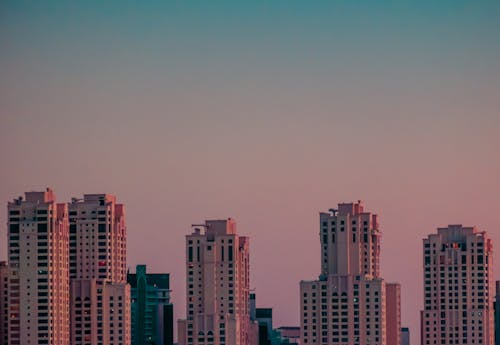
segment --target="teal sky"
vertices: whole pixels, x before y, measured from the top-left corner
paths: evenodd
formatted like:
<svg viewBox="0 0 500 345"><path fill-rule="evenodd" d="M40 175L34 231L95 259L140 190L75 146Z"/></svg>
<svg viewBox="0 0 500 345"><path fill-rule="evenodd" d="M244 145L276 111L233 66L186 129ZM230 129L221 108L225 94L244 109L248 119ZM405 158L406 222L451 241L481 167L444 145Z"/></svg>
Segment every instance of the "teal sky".
<svg viewBox="0 0 500 345"><path fill-rule="evenodd" d="M209 1L114 1L46 2L4 1L0 4L0 156L2 160L0 198L4 203L27 190L53 187L61 202L84 193L105 192L116 194L127 206L129 264L147 263L153 270L171 272L178 318L184 315L183 236L189 232L189 224L215 217L235 217L241 233L251 235L252 284L257 290L258 305L275 307L275 325L298 325L298 280L314 278L319 272L318 212L344 201L364 199L368 208L379 214L383 228L382 271L386 279L403 283L403 323L411 328L414 344L418 339L422 289L421 272L421 239L439 226L460 222L487 230L500 246L500 181L500 1L393 1ZM0 220L5 225L5 211Z"/></svg>

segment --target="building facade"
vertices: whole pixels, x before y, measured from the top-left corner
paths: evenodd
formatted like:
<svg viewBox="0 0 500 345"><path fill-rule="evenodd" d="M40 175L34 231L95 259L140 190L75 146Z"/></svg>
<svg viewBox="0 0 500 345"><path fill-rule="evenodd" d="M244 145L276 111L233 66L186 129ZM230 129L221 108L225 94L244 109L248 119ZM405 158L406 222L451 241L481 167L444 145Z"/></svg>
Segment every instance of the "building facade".
<svg viewBox="0 0 500 345"><path fill-rule="evenodd" d="M136 273L127 273L127 280L131 288L131 313L132 345L173 345L173 307L170 301L170 293L169 274L152 274L146 272L146 265L136 265Z"/></svg>
<svg viewBox="0 0 500 345"><path fill-rule="evenodd" d="M249 275L249 238L237 234L235 221L230 218L225 220L208 220L203 224L195 227L193 233L186 236L186 296L187 301L186 310L187 320L179 320L179 345L248 345L253 337L250 324Z"/></svg>
<svg viewBox="0 0 500 345"><path fill-rule="evenodd" d="M492 345L494 341L493 286L492 254L493 250L491 241L485 232L481 232L473 227L464 227L460 225L450 225L445 228L438 228L437 234L431 234L423 240L424 308L421 312L421 330L422 344L477 344Z"/></svg>
<svg viewBox="0 0 500 345"><path fill-rule="evenodd" d="M337 209L331 209L329 213L320 213L321 273L318 280L300 282L301 344L342 345L387 345L386 302L386 284L380 276L380 233L377 215L365 211L363 203L359 201L355 203L340 203Z"/></svg>
<svg viewBox="0 0 500 345"><path fill-rule="evenodd" d="M386 313L387 345L401 345L401 287L399 283L386 283Z"/></svg>
<svg viewBox="0 0 500 345"><path fill-rule="evenodd" d="M126 281L126 230L124 205L116 203L116 197L108 194L87 194L81 199L73 198L69 206L69 261L70 269L69 273L71 288L70 310L71 332L71 345L130 345L130 288Z"/></svg>
<svg viewBox="0 0 500 345"><path fill-rule="evenodd" d="M42 192L25 192L25 198L20 197L8 203L8 255L9 269L8 296L9 314L8 345L69 345L69 319L68 236L68 210L66 204L57 204L53 191L49 189Z"/></svg>
<svg viewBox="0 0 500 345"><path fill-rule="evenodd" d="M495 302L494 306L495 320L495 345L500 345L500 281L496 281L495 284Z"/></svg>
<svg viewBox="0 0 500 345"><path fill-rule="evenodd" d="M8 311L9 307L8 300L8 286L9 274L8 263L5 261L1 261L0 264L0 344L4 345L8 344L8 325L9 315Z"/></svg>

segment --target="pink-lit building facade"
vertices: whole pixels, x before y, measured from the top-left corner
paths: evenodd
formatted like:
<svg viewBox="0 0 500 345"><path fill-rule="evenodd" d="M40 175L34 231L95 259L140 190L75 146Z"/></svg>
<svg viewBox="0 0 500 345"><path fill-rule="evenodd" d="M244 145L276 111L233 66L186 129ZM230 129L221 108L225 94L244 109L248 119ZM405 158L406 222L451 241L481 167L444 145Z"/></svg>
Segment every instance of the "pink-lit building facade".
<svg viewBox="0 0 500 345"><path fill-rule="evenodd" d="M387 345L401 345L401 285L398 283L386 283L386 326L387 332L386 336L387 340Z"/></svg>
<svg viewBox="0 0 500 345"><path fill-rule="evenodd" d="M194 232L186 237L186 319L178 321L178 345L248 345L256 341L255 328L251 326L250 317L249 278L249 238L237 234L235 221L230 218L222 220L208 220L203 224L194 227Z"/></svg>
<svg viewBox="0 0 500 345"><path fill-rule="evenodd" d="M126 231L124 206L116 202L116 197L108 194L87 194L81 199L73 198L69 206L69 255L70 269L69 273L71 292L70 304L71 338L71 345L129 345L131 341L130 308L130 288L126 281Z"/></svg>
<svg viewBox="0 0 500 345"><path fill-rule="evenodd" d="M301 336L301 344L342 345L387 345L388 327L394 327L387 324L387 305L399 307L399 302L387 302L387 285L380 275L380 233L377 215L365 211L363 203L359 201L355 203L340 203L337 209L332 209L327 213L320 213L321 273L318 280L300 282ZM398 310L393 317L398 318L400 314Z"/></svg>
<svg viewBox="0 0 500 345"><path fill-rule="evenodd" d="M55 196L52 190L48 189L42 192L26 192L24 198L20 197L8 203L8 262L9 266L8 295L8 345L69 345L69 279L68 272L69 266L68 257L68 211L67 204L57 204Z"/></svg>
<svg viewBox="0 0 500 345"><path fill-rule="evenodd" d="M421 312L421 343L425 345L436 344L473 344L494 345L494 315L493 300L494 292L493 265L493 254L492 241L488 237L486 233L473 227L464 227L460 225L450 225L445 228L438 228L437 233L431 234L423 240L424 308Z"/></svg>

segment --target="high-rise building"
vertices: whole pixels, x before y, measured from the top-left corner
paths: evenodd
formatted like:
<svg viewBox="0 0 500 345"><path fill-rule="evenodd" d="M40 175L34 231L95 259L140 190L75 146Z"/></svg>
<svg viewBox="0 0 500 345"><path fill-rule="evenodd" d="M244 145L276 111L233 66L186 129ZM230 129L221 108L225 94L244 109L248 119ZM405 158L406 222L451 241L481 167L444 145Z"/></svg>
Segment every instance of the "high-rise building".
<svg viewBox="0 0 500 345"><path fill-rule="evenodd" d="M2 260L0 263L0 345L8 345L8 308L9 307L8 300L8 282L9 276L8 263Z"/></svg>
<svg viewBox="0 0 500 345"><path fill-rule="evenodd" d="M478 231L475 227L464 227L460 225L450 225L445 228L438 228L437 234L431 234L423 240L424 296L424 308L421 312L421 328L422 344L477 344L492 345L494 340L493 294L492 243L485 232Z"/></svg>
<svg viewBox="0 0 500 345"><path fill-rule="evenodd" d="M173 307L170 301L170 291L169 274L158 274L146 273L146 265L136 265L136 273L127 273L127 280L131 287L131 313L132 345L173 345Z"/></svg>
<svg viewBox="0 0 500 345"><path fill-rule="evenodd" d="M66 204L56 204L54 192L50 189L42 192L27 192L24 199L20 197L8 203L9 295L9 325L8 340L10 345L37 345L41 344L60 345L69 345L69 327L68 318L69 314L68 245L68 212Z"/></svg>
<svg viewBox="0 0 500 345"><path fill-rule="evenodd" d="M495 319L495 345L500 345L500 281L496 281L495 286L496 287L495 292L495 301L494 305Z"/></svg>
<svg viewBox="0 0 500 345"><path fill-rule="evenodd" d="M209 220L201 225L195 225L194 232L186 237L186 295L187 301L186 310L187 320L179 320L179 345L217 344L224 345L248 345L252 337L250 323L249 302L249 238L237 234L235 221L230 218L226 220Z"/></svg>
<svg viewBox="0 0 500 345"><path fill-rule="evenodd" d="M387 340L387 345L400 345L401 339L401 287L399 283L386 283L386 318Z"/></svg>
<svg viewBox="0 0 500 345"><path fill-rule="evenodd" d="M126 231L124 205L116 203L116 196L105 194L87 194L81 199L73 198L69 206L69 253L71 294L70 303L71 345L130 345L130 288L126 281Z"/></svg>
<svg viewBox="0 0 500 345"><path fill-rule="evenodd" d="M331 209L329 213L320 213L321 273L318 280L300 282L301 326L301 343L305 345L309 344L334 345L387 345L386 312L386 284L380 276L380 233L377 215L365 211L363 203L359 201L355 203L343 203L338 205L338 209Z"/></svg>
<svg viewBox="0 0 500 345"><path fill-rule="evenodd" d="M405 327L404 327L402 328L401 329L401 345L410 345L410 333L409 328Z"/></svg>

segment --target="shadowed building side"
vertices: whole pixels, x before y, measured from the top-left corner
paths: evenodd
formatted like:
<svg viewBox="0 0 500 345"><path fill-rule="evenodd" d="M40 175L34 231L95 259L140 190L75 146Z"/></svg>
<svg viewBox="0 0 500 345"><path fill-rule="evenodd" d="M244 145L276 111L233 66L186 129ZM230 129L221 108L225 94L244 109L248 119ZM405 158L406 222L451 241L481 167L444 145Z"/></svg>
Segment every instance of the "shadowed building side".
<svg viewBox="0 0 500 345"><path fill-rule="evenodd" d="M170 301L170 274L146 273L146 265L136 265L136 273L127 273L127 280L131 287L132 339L132 345L173 345L173 307Z"/></svg>
<svg viewBox="0 0 500 345"><path fill-rule="evenodd" d="M8 309L9 306L8 301L8 284L9 274L8 263L5 261L1 261L0 264L0 344L4 345L8 344L8 314L9 316Z"/></svg>

